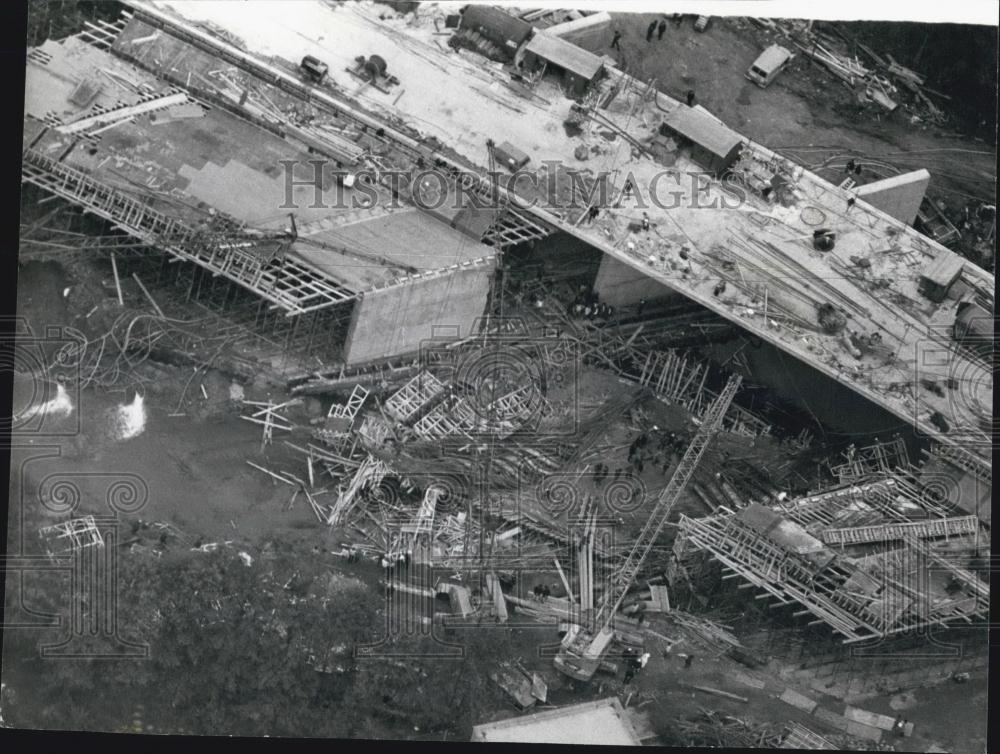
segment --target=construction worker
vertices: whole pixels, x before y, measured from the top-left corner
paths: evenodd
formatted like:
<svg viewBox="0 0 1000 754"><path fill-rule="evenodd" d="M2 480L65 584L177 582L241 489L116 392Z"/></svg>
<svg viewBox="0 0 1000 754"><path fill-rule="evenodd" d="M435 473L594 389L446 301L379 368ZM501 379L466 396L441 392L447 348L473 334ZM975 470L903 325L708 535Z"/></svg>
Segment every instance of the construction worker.
<svg viewBox="0 0 1000 754"><path fill-rule="evenodd" d="M657 27L657 22L654 20L648 25L646 37L647 43L651 42L653 35L656 31Z"/></svg>
<svg viewBox="0 0 1000 754"><path fill-rule="evenodd" d="M628 685L634 677L636 673L636 668L628 661L626 661L625 672L623 682L624 685Z"/></svg>
<svg viewBox="0 0 1000 754"><path fill-rule="evenodd" d="M657 39L662 40L664 34L667 27L666 19L661 19L658 24L657 29Z"/></svg>
<svg viewBox="0 0 1000 754"><path fill-rule="evenodd" d="M634 677L638 669L639 665L633 649L627 648L624 652L624 656L625 672L623 682L625 684L629 684Z"/></svg>
<svg viewBox="0 0 1000 754"><path fill-rule="evenodd" d="M613 36L612 43L611 41L610 47L619 51L621 51L620 40L622 37L622 32L618 30L615 30Z"/></svg>
<svg viewBox="0 0 1000 754"><path fill-rule="evenodd" d="M637 619L637 625L641 626L645 620L645 616L646 606L645 602L639 602L637 608L636 621Z"/></svg>

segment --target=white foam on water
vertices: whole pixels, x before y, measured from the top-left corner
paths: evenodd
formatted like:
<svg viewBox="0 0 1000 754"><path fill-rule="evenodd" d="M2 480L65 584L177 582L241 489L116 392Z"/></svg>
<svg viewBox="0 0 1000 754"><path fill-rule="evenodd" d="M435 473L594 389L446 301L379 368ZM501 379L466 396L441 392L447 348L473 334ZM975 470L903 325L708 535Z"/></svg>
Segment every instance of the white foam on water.
<svg viewBox="0 0 1000 754"><path fill-rule="evenodd" d="M134 438L144 431L146 423L146 413L144 405L144 397L137 392L131 403L122 405L116 409L114 427L116 439L123 440Z"/></svg>
<svg viewBox="0 0 1000 754"><path fill-rule="evenodd" d="M66 417L70 415L74 409L72 400L62 384L57 383L56 396L47 402L30 406L13 417L14 422L17 423L40 416Z"/></svg>

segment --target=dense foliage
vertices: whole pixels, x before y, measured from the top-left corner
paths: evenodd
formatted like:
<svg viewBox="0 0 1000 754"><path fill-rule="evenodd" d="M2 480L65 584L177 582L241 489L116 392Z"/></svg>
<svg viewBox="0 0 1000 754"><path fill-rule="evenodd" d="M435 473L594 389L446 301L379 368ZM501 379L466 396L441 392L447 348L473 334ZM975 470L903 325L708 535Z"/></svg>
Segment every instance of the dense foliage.
<svg viewBox="0 0 1000 754"><path fill-rule="evenodd" d="M384 644L382 658L356 656L357 648L377 641L384 635L381 592L374 589L378 566L358 566L361 578L325 567L286 550L268 549L248 567L231 548L204 553L166 551L159 559L147 553L124 555L120 564L120 622L122 638L147 642L151 650L149 660L55 660L39 658L38 645L62 638L59 632L7 631L4 651L5 723L15 727L129 731L136 711L156 732L323 737L428 737L468 740L472 725L505 702L488 677L500 661L513 656L510 630L475 625L451 632L451 657L441 657L442 645L430 638L410 638ZM59 601L34 592L28 603L58 610ZM42 591L51 598L59 583L53 580Z"/></svg>

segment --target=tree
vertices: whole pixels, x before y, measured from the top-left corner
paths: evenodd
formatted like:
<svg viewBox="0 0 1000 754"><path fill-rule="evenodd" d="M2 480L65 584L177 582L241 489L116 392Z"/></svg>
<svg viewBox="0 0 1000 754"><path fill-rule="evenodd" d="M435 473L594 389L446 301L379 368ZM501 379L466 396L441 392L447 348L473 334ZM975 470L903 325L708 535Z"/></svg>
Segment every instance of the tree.
<svg viewBox="0 0 1000 754"><path fill-rule="evenodd" d="M18 705L3 711L10 724L30 727L117 730L129 721L136 704L144 705L146 722L163 732L181 727L204 734L344 736L353 725L357 710L339 704L351 690L353 676L348 665L340 672L319 672L332 666L332 657L350 657L356 642L373 640L376 625L375 600L357 584L337 592L336 599L322 600L317 595L297 596L282 588L292 567L307 571L286 554L285 561L258 561L248 568L232 550L221 549L212 553L168 553L158 560L127 554L120 566L120 614L122 634L149 642L152 657L147 661L42 661L37 654L38 634L21 633L5 645L5 660L18 666Z"/></svg>

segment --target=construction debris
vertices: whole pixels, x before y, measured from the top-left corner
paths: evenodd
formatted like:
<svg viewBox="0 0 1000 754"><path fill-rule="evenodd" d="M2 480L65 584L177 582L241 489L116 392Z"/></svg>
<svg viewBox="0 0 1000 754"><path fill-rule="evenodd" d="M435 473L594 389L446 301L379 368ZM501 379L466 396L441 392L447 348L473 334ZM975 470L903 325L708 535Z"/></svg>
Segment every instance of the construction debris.
<svg viewBox="0 0 1000 754"><path fill-rule="evenodd" d="M230 13L128 0L125 15L29 51L22 176L32 195L24 202L20 261L73 264L50 288L74 324L30 353L57 393L15 417L66 420L76 405L123 389L163 409L167 434L193 425L223 448L210 458L175 449L155 479L186 478L177 490L195 489L211 463L225 464L235 498L188 522L210 532L196 538L159 524L160 547L147 547L136 533L126 553L161 552L166 538L183 540L185 557L230 548L242 579L274 579L275 541L298 557L266 592L306 601L298 581L309 568L357 570L357 588L384 596L381 649L410 652L410 639L452 644L495 631L516 648L498 657L481 648L456 665L450 710L469 674L483 673L468 705L551 706L588 683L621 696L604 711L624 721L650 704L643 737L677 745L831 749L851 737L882 745L883 733L911 734L905 721L847 706L842 715L780 680L810 667L782 668L773 643L886 642L984 622L989 611L990 351L993 276L938 244L965 235L995 237L995 206L952 222L937 205L912 202L924 236L858 186L854 159L834 182L728 128L689 91L678 100L645 75L635 46L607 14L390 3L332 4ZM749 77L763 86L794 56L821 67L878 116L897 112L944 125L948 96L929 89L924 75L813 22L761 20L756 24L791 41L767 48L775 69ZM309 667L360 685L362 656L412 674L400 693L430 694L422 653L387 660L337 637L334 648L308 647ZM63 513L36 526L46 553L56 561L117 546L99 516ZM776 699L843 735L834 742L798 723L761 724L751 717ZM110 440L89 429L66 452L83 469ZM409 720L387 675L379 693L386 725ZM122 459L140 458L161 436L118 432ZM293 643L303 633L250 605L240 612ZM659 179L670 179L676 207L644 200ZM649 19L648 49L684 23ZM336 71L302 49L343 52ZM686 41L702 48L724 34L722 24ZM745 710L745 719L698 707L708 697L718 708ZM290 193L276 215L270 184ZM208 612L217 624L229 620L218 599ZM307 181L309 163L337 167ZM523 651L533 632L548 654ZM974 677L953 667L947 677L972 684ZM297 556L307 533L312 555Z"/></svg>

